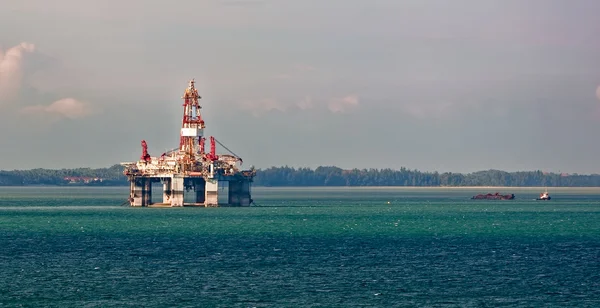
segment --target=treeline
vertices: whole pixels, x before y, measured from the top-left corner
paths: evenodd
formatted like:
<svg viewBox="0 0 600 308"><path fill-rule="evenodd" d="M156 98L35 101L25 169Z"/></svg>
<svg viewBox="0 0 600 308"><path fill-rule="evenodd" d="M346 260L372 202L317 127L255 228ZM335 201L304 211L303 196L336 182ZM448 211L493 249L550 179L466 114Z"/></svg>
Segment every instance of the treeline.
<svg viewBox="0 0 600 308"><path fill-rule="evenodd" d="M399 170L385 169L356 169L346 170L336 167L319 167L313 170L309 168L295 168L287 167L273 167L258 171L254 182L255 186L509 186L588 187L600 186L600 175L596 174L590 175L568 175L538 171L507 172L496 170L481 171L467 174L453 173L424 172L403 168Z"/></svg>
<svg viewBox="0 0 600 308"><path fill-rule="evenodd" d="M257 174L254 180L254 186L269 186L273 187L290 186L514 186L581 187L600 187L600 175L596 174L588 175L568 175L538 171L507 172L496 170L481 171L467 174L453 173L424 172L403 168L399 170L385 169L356 169L346 170L336 167L298 168L284 166L257 170ZM96 169L86 168L52 170L48 169L17 170L11 171L0 171L0 186L47 185L68 185L123 186L128 185L127 179L123 174L123 167L118 164L108 168L100 168Z"/></svg>
<svg viewBox="0 0 600 308"><path fill-rule="evenodd" d="M49 169L40 169L42 168L27 170L0 171L0 186L15 186L38 185L74 185L115 186L128 185L127 179L123 174L123 167L117 164L107 168L100 168L96 169L88 168L64 169L55 170Z"/></svg>

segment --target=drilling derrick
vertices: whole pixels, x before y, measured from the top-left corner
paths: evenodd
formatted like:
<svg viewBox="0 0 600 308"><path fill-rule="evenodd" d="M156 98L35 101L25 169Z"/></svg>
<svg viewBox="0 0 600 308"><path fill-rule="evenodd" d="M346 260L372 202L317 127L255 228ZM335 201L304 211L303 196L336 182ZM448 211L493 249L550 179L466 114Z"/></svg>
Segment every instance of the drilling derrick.
<svg viewBox="0 0 600 308"><path fill-rule="evenodd" d="M199 104L200 95L195 87L195 81L192 79L189 83L188 89L187 87L182 98L184 100L183 109L182 127L180 137L180 145L179 149L186 163L186 169L191 168L190 164L194 162L197 153L196 146L200 144L200 141L203 137L203 132L205 125L200 112L201 107Z"/></svg>
<svg viewBox="0 0 600 308"><path fill-rule="evenodd" d="M201 97L192 78L184 92L182 123L179 133L179 147L164 153L158 158L149 156L147 142L142 139L142 154L139 161L135 162L121 163L124 167L124 173L130 181L130 195L129 202L131 206L217 206L221 205L242 206L249 206L252 202L250 191L251 182L256 173L254 169L246 170L241 170L242 159L232 152L214 137L210 135L210 153L205 153L204 121L201 114L199 101ZM163 183L162 202L152 202L152 183ZM231 154L216 154L216 143L217 143ZM193 191L191 198L185 193Z"/></svg>

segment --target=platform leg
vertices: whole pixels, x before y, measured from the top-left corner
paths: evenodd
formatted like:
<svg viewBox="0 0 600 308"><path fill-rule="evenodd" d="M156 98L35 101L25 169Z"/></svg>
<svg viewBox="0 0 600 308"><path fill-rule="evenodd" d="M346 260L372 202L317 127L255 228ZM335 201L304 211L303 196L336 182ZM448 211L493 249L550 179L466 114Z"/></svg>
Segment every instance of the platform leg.
<svg viewBox="0 0 600 308"><path fill-rule="evenodd" d="M206 182L201 178L199 179L195 179L194 182L194 188L196 196L195 201L198 204L204 204L205 202L205 192Z"/></svg>
<svg viewBox="0 0 600 308"><path fill-rule="evenodd" d="M171 205L172 207L183 206L184 200L184 177L174 176L173 177L171 181Z"/></svg>
<svg viewBox="0 0 600 308"><path fill-rule="evenodd" d="M170 178L166 179L164 179L163 184L163 201L161 201L165 204L169 204L172 202L170 201L172 192L171 188L172 182Z"/></svg>
<svg viewBox="0 0 600 308"><path fill-rule="evenodd" d="M218 206L218 180L210 179L206 181L205 190L205 206L209 207L212 206Z"/></svg>

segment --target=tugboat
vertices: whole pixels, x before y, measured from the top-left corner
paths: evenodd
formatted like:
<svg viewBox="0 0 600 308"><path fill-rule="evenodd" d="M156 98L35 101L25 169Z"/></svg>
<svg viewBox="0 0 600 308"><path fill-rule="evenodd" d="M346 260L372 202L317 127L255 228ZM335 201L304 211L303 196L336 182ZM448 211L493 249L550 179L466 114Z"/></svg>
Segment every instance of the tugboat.
<svg viewBox="0 0 600 308"><path fill-rule="evenodd" d="M501 194L497 192L494 194L489 193L487 194L480 194L472 197L471 199L476 199L495 200L512 200L516 197L515 196L514 194L501 195Z"/></svg>
<svg viewBox="0 0 600 308"><path fill-rule="evenodd" d="M551 198L547 190L547 189L542 193L540 194L539 198L536 198L536 200L546 201L547 200L551 200Z"/></svg>

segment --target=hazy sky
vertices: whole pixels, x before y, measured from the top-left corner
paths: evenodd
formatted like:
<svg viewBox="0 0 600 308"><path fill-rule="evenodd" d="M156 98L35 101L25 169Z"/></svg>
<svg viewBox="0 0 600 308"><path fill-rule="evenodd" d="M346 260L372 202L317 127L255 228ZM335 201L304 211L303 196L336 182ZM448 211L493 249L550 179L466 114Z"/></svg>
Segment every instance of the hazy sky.
<svg viewBox="0 0 600 308"><path fill-rule="evenodd" d="M146 140L153 156L178 146L182 94L189 79L196 78L201 94L207 135L213 135L255 167L335 165L344 168L402 168L462 172L492 169L600 173L600 17L599 0L222 0L51 0L2 0L0 4L0 169L98 167L139 159L141 138Z"/></svg>

